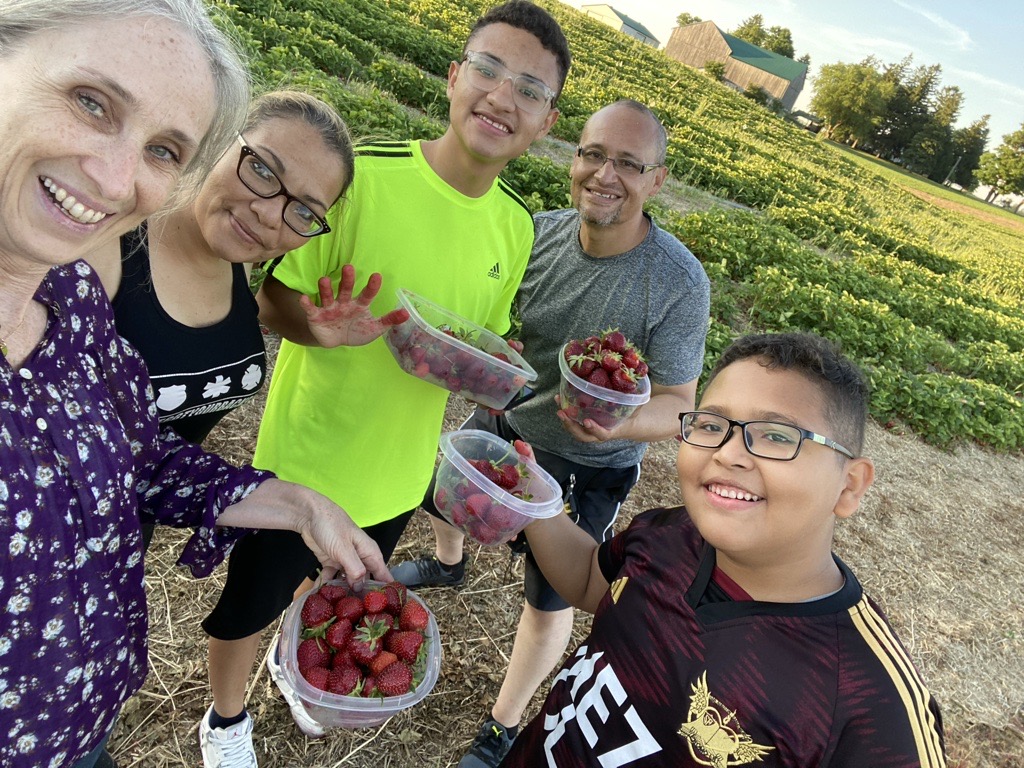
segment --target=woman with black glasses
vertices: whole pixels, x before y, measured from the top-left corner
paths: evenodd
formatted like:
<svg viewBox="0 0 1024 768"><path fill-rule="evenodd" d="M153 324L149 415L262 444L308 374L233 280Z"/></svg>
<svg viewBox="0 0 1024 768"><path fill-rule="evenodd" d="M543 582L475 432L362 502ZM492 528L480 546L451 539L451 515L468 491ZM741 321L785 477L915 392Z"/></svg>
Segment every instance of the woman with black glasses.
<svg viewBox="0 0 1024 768"><path fill-rule="evenodd" d="M237 143L221 157L193 203L154 219L122 237L119 244L89 258L100 274L115 311L118 332L139 350L151 374L160 421L191 442L200 443L227 413L256 396L266 377L266 358L257 305L248 285L251 265L274 258L303 244L307 239L330 231L324 218L328 209L339 200L352 179L352 145L344 122L329 105L310 95L295 91L275 91L255 99ZM338 302L363 317L367 337L356 342L373 340L385 324L372 321L364 307L345 302L344 294ZM146 530L146 544L153 532Z"/></svg>

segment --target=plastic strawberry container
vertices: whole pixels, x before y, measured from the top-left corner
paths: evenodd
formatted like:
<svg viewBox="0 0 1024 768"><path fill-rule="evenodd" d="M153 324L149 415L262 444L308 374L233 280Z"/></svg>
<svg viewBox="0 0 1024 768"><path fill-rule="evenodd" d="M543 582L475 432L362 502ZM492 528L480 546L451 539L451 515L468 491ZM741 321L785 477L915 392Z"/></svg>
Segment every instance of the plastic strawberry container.
<svg viewBox="0 0 1024 768"><path fill-rule="evenodd" d="M525 384L536 380L537 372L498 335L406 289L398 289L398 307L408 310L410 317L406 322L390 328L384 335L384 340L401 368L411 375L490 408L503 409ZM448 328L457 334L458 338L445 333L441 328ZM509 363L494 356L498 353L507 355Z"/></svg>
<svg viewBox="0 0 1024 768"><path fill-rule="evenodd" d="M635 393L625 393L593 384L579 377L571 371L565 357L565 344L558 352L558 361L561 374L560 393L561 409L565 411L581 425L585 419L590 419L606 429L612 429L630 417L636 409L650 400L650 381L647 375L637 381L637 389Z"/></svg>
<svg viewBox="0 0 1024 768"><path fill-rule="evenodd" d="M492 546L503 543L516 535L533 520L551 517L561 512L563 505L561 489L557 482L540 466L519 456L510 443L486 431L467 429L443 434L439 443L443 456L438 468L433 499L437 509L451 524L481 545ZM470 464L468 460L506 461L512 457L527 469L527 474L515 489L505 490L487 478ZM530 495L529 501L514 495L512 491L521 491ZM479 497L467 505L467 500L475 496ZM485 504L482 512L473 508Z"/></svg>
<svg viewBox="0 0 1024 768"><path fill-rule="evenodd" d="M423 601L409 589L406 598L417 601L427 610L429 620L425 636L429 645L422 670L416 669L418 675L422 671L422 678L416 688L409 693L391 697L341 695L320 690L309 684L299 671L296 655L302 629L301 612L306 599L317 590L313 589L291 603L285 615L280 644L280 653L282 673L312 718L325 727L350 729L377 726L399 712L415 705L424 699L434 686L439 676L442 652L439 631L435 618ZM384 583L368 580L352 592L361 597L370 587L379 586ZM343 581L329 581L324 584L347 584Z"/></svg>

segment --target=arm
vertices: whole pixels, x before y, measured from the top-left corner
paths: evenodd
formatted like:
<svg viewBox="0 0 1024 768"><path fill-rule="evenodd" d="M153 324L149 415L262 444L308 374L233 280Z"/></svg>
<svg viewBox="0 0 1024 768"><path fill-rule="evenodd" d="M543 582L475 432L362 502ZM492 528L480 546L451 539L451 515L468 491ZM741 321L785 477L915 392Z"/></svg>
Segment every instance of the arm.
<svg viewBox="0 0 1024 768"><path fill-rule="evenodd" d="M307 296L290 288L268 273L257 295L261 322L286 339L300 345L330 348L341 346L360 346L369 343L384 333L389 326L401 324L409 318L406 309L396 309L378 318L371 314L370 305L380 291L382 280L380 273L371 274L364 289L354 299L355 268L347 263L342 269L338 289L335 294L329 275L318 280L319 306Z"/></svg>
<svg viewBox="0 0 1024 768"><path fill-rule="evenodd" d="M532 553L544 576L561 596L573 606L592 614L596 612L598 605L609 587L598 564L598 544L582 529L571 521L567 514L559 514L551 518L537 520L526 527L525 531Z"/></svg>
<svg viewBox="0 0 1024 768"><path fill-rule="evenodd" d="M588 418L582 426L560 409L557 414L565 429L581 442L603 442L615 439L625 439L637 442L655 442L673 437L678 431L678 413L694 409L697 380L674 386L651 385L652 399L635 411L631 417L611 430L607 430Z"/></svg>
<svg viewBox="0 0 1024 768"><path fill-rule="evenodd" d="M369 573L372 578L383 581L390 581L391 577L377 544L352 521L344 510L322 495L303 486L275 479L265 480L250 494L242 500L226 508L217 519L218 526L293 530L301 534L305 543L318 558L325 568L335 568L343 572L350 583L359 583Z"/></svg>

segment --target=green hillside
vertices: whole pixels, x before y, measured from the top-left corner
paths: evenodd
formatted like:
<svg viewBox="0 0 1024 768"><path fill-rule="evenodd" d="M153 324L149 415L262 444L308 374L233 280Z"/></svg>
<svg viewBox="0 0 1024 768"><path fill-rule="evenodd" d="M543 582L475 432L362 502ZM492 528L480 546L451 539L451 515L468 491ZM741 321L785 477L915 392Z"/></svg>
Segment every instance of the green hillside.
<svg viewBox="0 0 1024 768"><path fill-rule="evenodd" d="M884 173L780 119L719 84L557 2L541 1L563 24L575 59L560 107L562 113L552 134L574 142L586 118L599 107L626 95L648 103L662 118L669 131L668 163L675 179L752 208L682 215L654 204L651 212L701 258L713 284L713 314L708 346L710 363L734 335L751 330L811 330L838 341L866 367L873 385L872 413L882 424L903 424L936 445L970 438L999 450L1020 451L1024 446L1024 241L1020 231L920 199L894 174ZM247 0L217 4L250 50L257 76L269 86L287 82L312 88L337 106L357 137L433 137L442 133L448 108L442 79L474 20L489 3L436 0ZM505 174L535 210L566 206L568 191L566 168L532 155L516 161Z"/></svg>

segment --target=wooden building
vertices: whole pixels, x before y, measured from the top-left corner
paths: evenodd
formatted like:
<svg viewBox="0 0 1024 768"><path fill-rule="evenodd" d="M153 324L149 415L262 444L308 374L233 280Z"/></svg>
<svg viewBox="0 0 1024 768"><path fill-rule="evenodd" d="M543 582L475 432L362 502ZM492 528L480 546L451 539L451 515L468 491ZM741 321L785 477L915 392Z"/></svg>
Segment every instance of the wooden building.
<svg viewBox="0 0 1024 768"><path fill-rule="evenodd" d="M740 91L758 86L780 101L787 110L792 109L805 83L807 72L807 65L756 46L721 31L711 20L674 28L665 50L666 55L690 66L701 69L710 61L719 62L725 65L724 82Z"/></svg>
<svg viewBox="0 0 1024 768"><path fill-rule="evenodd" d="M584 14L595 18L617 30L653 47L657 48L660 44L650 31L640 23L623 14L607 4L584 4L580 8Z"/></svg>

